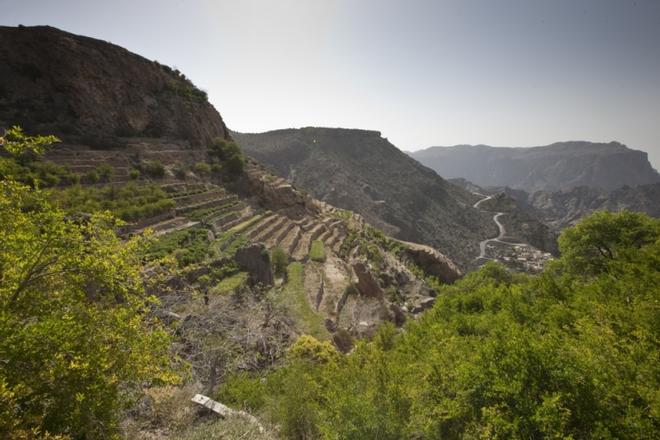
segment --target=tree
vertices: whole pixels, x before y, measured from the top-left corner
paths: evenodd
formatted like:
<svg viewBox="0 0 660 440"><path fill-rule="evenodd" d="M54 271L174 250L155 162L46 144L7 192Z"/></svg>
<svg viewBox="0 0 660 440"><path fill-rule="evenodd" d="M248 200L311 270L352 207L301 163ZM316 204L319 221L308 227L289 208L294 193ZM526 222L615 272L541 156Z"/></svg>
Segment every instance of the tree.
<svg viewBox="0 0 660 440"><path fill-rule="evenodd" d="M177 380L168 358L169 337L148 314L156 299L146 296L142 287L138 251L144 240L138 237L122 242L113 231L119 223L108 212L82 216L69 216L52 206L42 192L9 180L0 183L0 385L0 406L9 405L18 409L6 438L18 437L21 432L37 431L44 433L69 435L75 438L108 438L115 434L119 411L130 395L129 390L154 382L172 382Z"/></svg>
<svg viewBox="0 0 660 440"><path fill-rule="evenodd" d="M208 153L212 163L219 163L222 167L229 175L234 176L238 175L242 173L245 165L245 158L238 144L234 141L230 141L220 138L215 138L209 149Z"/></svg>
<svg viewBox="0 0 660 440"><path fill-rule="evenodd" d="M276 275L285 276L287 267L289 263L289 259L287 253L282 249L276 246L271 252L271 262L273 270Z"/></svg>
<svg viewBox="0 0 660 440"><path fill-rule="evenodd" d="M607 271L609 265L622 257L624 253L636 250L657 240L660 235L660 227L657 221L641 213L624 210L617 213L613 213L606 211L598 211L583 219L575 226L564 231L559 238L559 248L567 267L576 273L589 274L594 275Z"/></svg>

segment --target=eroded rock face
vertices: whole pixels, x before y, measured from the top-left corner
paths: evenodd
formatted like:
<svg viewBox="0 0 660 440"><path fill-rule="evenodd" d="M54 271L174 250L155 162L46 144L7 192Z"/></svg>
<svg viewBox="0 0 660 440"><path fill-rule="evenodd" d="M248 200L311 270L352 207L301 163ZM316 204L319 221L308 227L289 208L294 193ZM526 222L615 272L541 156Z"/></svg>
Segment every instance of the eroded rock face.
<svg viewBox="0 0 660 440"><path fill-rule="evenodd" d="M384 293L378 282L364 262L355 262L352 267L357 279L356 285L359 292L363 295L370 298L377 298L379 299L384 297Z"/></svg>
<svg viewBox="0 0 660 440"><path fill-rule="evenodd" d="M462 276L462 273L454 263L446 257L432 248L420 245L410 245L406 250L406 254L418 265L423 268L425 272L436 277L446 283L452 283Z"/></svg>
<svg viewBox="0 0 660 440"><path fill-rule="evenodd" d="M255 284L273 285L273 275L271 266L269 253L263 244L259 243L255 243L238 249L235 254L234 259L241 269L245 270L249 273L251 282Z"/></svg>
<svg viewBox="0 0 660 440"><path fill-rule="evenodd" d="M208 102L205 94L178 72L104 41L72 34L47 26L31 27L0 27L0 129L17 123L30 133L57 134L65 143L87 145L99 148L122 146L121 138L166 138L184 140L192 146L206 146L215 137L229 138L228 130L219 114Z"/></svg>

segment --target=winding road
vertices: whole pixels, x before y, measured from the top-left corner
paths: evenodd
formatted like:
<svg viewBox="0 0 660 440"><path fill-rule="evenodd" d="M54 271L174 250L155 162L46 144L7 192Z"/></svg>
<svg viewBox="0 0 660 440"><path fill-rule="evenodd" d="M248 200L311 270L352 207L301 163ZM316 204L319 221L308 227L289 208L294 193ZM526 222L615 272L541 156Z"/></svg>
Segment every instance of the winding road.
<svg viewBox="0 0 660 440"><path fill-rule="evenodd" d="M484 240L480 242L480 255L475 259L489 259L486 255L486 247L489 242L497 242L509 245L520 245L527 246L527 243L516 243L504 241L502 240L506 233L504 226L499 220L499 217L505 214L504 212L496 212L493 217L493 221L495 222L498 228L499 233L496 237ZM475 192L474 194L484 197L484 198L476 202L473 206L474 208L478 209L480 204L484 202L493 198L493 196L487 196ZM490 211L481 210L484 212L488 212Z"/></svg>

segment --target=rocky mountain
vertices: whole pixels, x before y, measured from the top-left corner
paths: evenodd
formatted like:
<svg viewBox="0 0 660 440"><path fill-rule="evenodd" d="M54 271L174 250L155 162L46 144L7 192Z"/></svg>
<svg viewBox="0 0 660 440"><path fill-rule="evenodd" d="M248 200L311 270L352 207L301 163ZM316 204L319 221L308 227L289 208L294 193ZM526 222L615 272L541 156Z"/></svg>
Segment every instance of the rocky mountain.
<svg viewBox="0 0 660 440"><path fill-rule="evenodd" d="M643 212L653 217L660 217L660 183L635 186L624 186L613 191L609 192L587 187L577 187L570 190L553 192L541 191L530 194L520 191L507 190L508 194L522 204L534 210L537 216L550 226L557 230L573 225L581 218L596 210L620 211L625 209L633 211Z"/></svg>
<svg viewBox="0 0 660 440"><path fill-rule="evenodd" d="M559 142L546 146L527 148L507 148L482 145L462 145L450 147L433 147L410 153L413 158L433 169L445 178L464 178L482 187L507 187L524 190L528 192L569 190L579 186L585 186L607 190L613 190L624 185L634 186L659 182L660 176L649 163L647 153L631 149L617 142L601 143L576 141L572 142Z"/></svg>
<svg viewBox="0 0 660 440"><path fill-rule="evenodd" d="M403 240L424 243L437 248L463 266L479 255L478 241L498 232L488 215L471 207L479 198L470 192L449 183L399 150L378 132L350 129L308 127L300 129L287 129L255 134L232 133L247 153L273 169L275 173L308 191L316 197L341 208L352 210L362 215L367 221L388 233Z"/></svg>
<svg viewBox="0 0 660 440"><path fill-rule="evenodd" d="M125 138L149 138L176 139L192 146L206 145L215 137L229 137L221 116L207 101L205 92L198 89L182 73L103 41L67 33L48 26L28 27L3 27L0 32L0 125L19 124L28 132L57 134L70 142L85 144L95 148L117 147L123 145Z"/></svg>
<svg viewBox="0 0 660 440"><path fill-rule="evenodd" d="M50 27L0 28L0 85L0 130L19 124L30 134L56 134L62 139L42 156L11 164L11 172L27 182L39 179L59 205L73 214L107 208L128 222L119 232L126 235L152 230L154 239L145 254L144 277L148 290L162 301L155 313L174 330L176 343L172 351L192 364L194 390L211 390L228 371L262 369L278 361L296 336L305 333L333 342L343 351L351 349L352 339L372 335L384 320L398 325L433 305L436 281L451 283L462 275L457 265L432 247L392 239L370 225L359 215L330 205L301 192L254 161L242 159L219 114L196 87L180 73L108 43L67 33ZM444 208L465 215L466 229L477 221L456 201L443 192ZM422 172L444 184L432 171L419 166ZM428 186L426 190L443 191L442 186ZM460 191L455 191L457 197L470 197ZM360 185L361 194L370 190ZM423 197L412 203L426 203Z"/></svg>

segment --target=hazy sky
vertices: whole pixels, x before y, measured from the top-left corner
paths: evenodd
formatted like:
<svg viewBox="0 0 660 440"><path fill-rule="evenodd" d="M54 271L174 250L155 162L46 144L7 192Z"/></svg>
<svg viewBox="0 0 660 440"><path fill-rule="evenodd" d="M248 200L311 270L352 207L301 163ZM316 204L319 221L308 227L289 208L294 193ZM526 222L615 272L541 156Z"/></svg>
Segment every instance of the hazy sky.
<svg viewBox="0 0 660 440"><path fill-rule="evenodd" d="M331 0L50 0L0 0L0 24L48 24L73 32L111 41L146 57L178 68L205 90L231 130L254 132L286 127L321 126L376 129L401 149L413 150L434 145L473 143L507 146L541 145L562 140L620 141L636 149L647 150L656 169L660 168L660 0L455 0L451 1Z"/></svg>

